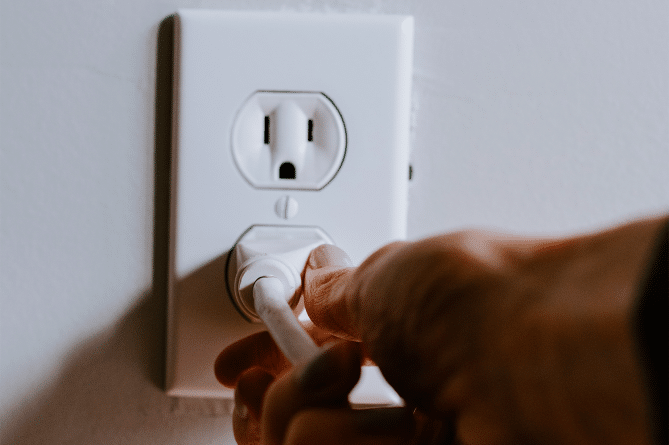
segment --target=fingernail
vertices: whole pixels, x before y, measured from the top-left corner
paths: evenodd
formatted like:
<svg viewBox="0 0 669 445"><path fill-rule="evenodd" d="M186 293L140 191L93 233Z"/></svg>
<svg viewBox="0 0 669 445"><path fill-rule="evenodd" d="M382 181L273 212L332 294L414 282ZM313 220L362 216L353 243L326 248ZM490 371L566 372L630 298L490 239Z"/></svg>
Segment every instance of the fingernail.
<svg viewBox="0 0 669 445"><path fill-rule="evenodd" d="M333 245L322 245L315 249L312 253L309 260L309 266L314 269L316 269L328 266L351 267L353 264L349 256L341 249Z"/></svg>
<svg viewBox="0 0 669 445"><path fill-rule="evenodd" d="M383 435L395 434L399 431L412 429L413 421L411 414L404 408L379 408L377 409L365 409L357 411L355 419L355 426L359 433L372 435L385 434Z"/></svg>

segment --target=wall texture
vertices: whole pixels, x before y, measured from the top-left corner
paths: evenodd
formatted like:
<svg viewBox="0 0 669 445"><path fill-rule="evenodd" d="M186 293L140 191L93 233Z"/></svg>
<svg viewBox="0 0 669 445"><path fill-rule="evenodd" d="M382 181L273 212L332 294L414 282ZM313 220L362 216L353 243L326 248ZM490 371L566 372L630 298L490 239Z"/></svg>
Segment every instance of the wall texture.
<svg viewBox="0 0 669 445"><path fill-rule="evenodd" d="M470 226L482 226L522 233L561 234L593 229L669 208L669 4L664 0L574 0L366 1L80 0L2 0L0 11L0 413L3 443L126 443L232 443L228 403L202 400L171 400L161 392L165 304L165 175L164 88L165 74L157 53L160 22L179 7L390 13L414 14L416 21L413 136L414 179L410 188L410 237Z"/></svg>

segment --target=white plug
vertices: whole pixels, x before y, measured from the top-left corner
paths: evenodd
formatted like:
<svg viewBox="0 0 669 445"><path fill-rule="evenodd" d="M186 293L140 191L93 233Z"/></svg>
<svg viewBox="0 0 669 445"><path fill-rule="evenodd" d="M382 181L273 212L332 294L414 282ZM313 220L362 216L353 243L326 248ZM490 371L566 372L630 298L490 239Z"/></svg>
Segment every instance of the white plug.
<svg viewBox="0 0 669 445"><path fill-rule="evenodd" d="M231 290L234 302L242 314L251 321L263 322L279 347L289 361L294 364L311 359L318 354L319 349L300 324L293 309L299 312L298 306L302 281L301 274L305 267L310 252L319 245L332 243L331 239L319 228L301 228L274 226L254 227L243 236L234 248L235 265L229 269L227 275L230 279L234 272L234 283Z"/></svg>
<svg viewBox="0 0 669 445"><path fill-rule="evenodd" d="M324 231L317 227L253 226L236 243L226 276L228 288L233 301L240 313L248 320L254 322L261 322L253 296L255 282L262 277L277 277L284 287L285 299L288 305L298 313L301 308L299 299L302 281L301 275L311 251L322 244L334 244L332 240Z"/></svg>

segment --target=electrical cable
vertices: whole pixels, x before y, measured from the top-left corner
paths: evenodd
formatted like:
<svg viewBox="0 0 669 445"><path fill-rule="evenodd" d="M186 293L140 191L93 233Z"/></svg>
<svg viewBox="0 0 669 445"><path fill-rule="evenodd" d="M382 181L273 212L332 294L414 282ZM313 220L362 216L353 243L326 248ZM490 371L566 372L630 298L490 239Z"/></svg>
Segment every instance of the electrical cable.
<svg viewBox="0 0 669 445"><path fill-rule="evenodd" d="M310 360L320 353L319 348L300 324L288 303L289 296L281 280L274 276L264 276L257 279L253 286L253 294L254 304L258 317L262 320L275 341L288 360L293 364Z"/></svg>

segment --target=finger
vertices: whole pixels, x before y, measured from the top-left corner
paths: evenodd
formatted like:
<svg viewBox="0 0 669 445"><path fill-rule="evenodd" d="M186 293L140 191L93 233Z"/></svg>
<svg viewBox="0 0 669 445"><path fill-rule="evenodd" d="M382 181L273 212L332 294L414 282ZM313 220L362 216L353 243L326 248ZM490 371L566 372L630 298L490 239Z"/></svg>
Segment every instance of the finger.
<svg viewBox="0 0 669 445"><path fill-rule="evenodd" d="M258 420L261 418L262 410L262 405L266 391L274 380L275 377L260 368L252 368L241 375L237 383L235 390L235 401L240 403L246 406L253 417Z"/></svg>
<svg viewBox="0 0 669 445"><path fill-rule="evenodd" d="M305 307L310 318L315 325L339 337L350 340L358 340L357 330L352 323L345 298L345 290L355 270L350 259L346 253L334 245L321 245L310 254L305 271L303 296Z"/></svg>
<svg viewBox="0 0 669 445"><path fill-rule="evenodd" d="M301 411L294 416L287 431L285 445L304 445L308 444L331 445L347 444L352 445L386 445L407 443L413 435L414 429L414 424L411 412L404 408L391 408L356 410L348 409L337 409L316 408Z"/></svg>
<svg viewBox="0 0 669 445"><path fill-rule="evenodd" d="M369 276L371 270L379 269L379 264L385 261L406 243L400 242L395 242L382 247L371 255L357 268L351 267L352 263L344 251L333 245L322 245L312 251L305 268L304 291L304 297L305 307L310 317L315 324L341 338L356 341L361 340L360 302L356 300L360 294L359 290Z"/></svg>
<svg viewBox="0 0 669 445"><path fill-rule="evenodd" d="M261 445L261 425L259 420L252 416L250 411L246 405L238 398L238 393L235 391L235 404L232 416L233 429L235 440L238 445Z"/></svg>
<svg viewBox="0 0 669 445"><path fill-rule="evenodd" d="M254 367L259 367L275 377L291 366L267 331L258 333L253 334L238 341L225 348L219 355L215 362L215 374L220 383L231 388L235 387L240 376L246 371ZM318 346L341 339L315 325L311 320L301 321L304 328Z"/></svg>
<svg viewBox="0 0 669 445"><path fill-rule="evenodd" d="M291 366L267 331L263 331L244 338L225 348L219 355L215 362L214 369L216 377L221 384L228 387L235 387L240 376L246 371L257 366L275 377Z"/></svg>
<svg viewBox="0 0 669 445"><path fill-rule="evenodd" d="M341 340L341 338L315 324L309 317L303 320L299 320L301 324L307 333L311 336L314 341L318 346L322 346L327 343L330 343L334 341Z"/></svg>
<svg viewBox="0 0 669 445"><path fill-rule="evenodd" d="M317 406L348 406L347 396L360 377L361 351L359 344L347 342L336 343L313 360L298 367L285 374L274 383L267 392L263 406L262 427L263 443L267 445L278 445L282 443L291 418L299 411L306 407Z"/></svg>

